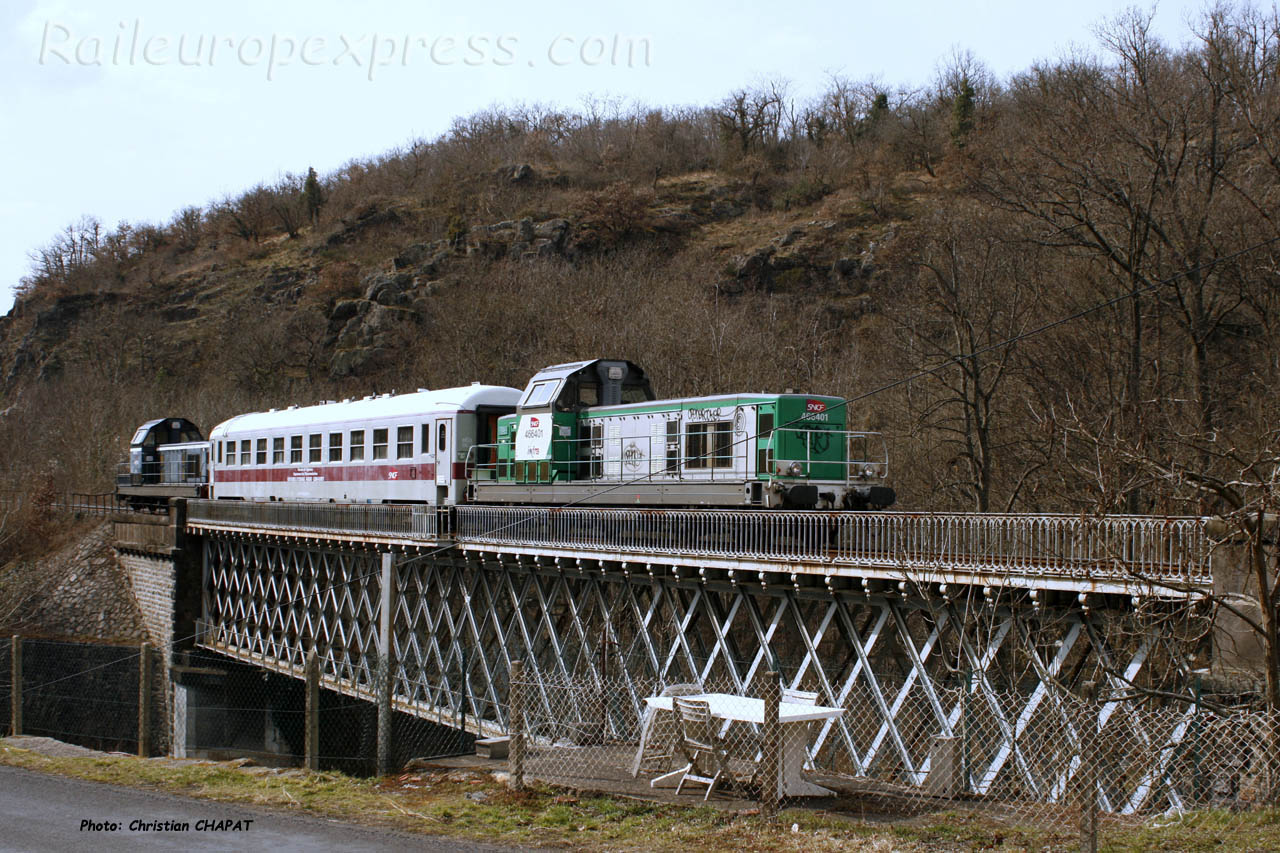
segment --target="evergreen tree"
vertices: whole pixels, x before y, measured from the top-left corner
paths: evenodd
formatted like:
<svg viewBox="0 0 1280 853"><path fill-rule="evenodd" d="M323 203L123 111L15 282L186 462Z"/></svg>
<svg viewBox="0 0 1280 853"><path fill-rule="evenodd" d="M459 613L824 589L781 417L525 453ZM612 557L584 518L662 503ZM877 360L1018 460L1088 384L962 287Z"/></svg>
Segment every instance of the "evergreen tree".
<svg viewBox="0 0 1280 853"><path fill-rule="evenodd" d="M303 200L307 215L313 225L317 223L320 211L324 203L323 192L318 180L317 174L313 168L309 167L303 186Z"/></svg>
<svg viewBox="0 0 1280 853"><path fill-rule="evenodd" d="M975 91L969 79L966 75L961 79L959 89L953 99L951 137L953 145L957 148L964 149L969 133L973 130L975 107Z"/></svg>

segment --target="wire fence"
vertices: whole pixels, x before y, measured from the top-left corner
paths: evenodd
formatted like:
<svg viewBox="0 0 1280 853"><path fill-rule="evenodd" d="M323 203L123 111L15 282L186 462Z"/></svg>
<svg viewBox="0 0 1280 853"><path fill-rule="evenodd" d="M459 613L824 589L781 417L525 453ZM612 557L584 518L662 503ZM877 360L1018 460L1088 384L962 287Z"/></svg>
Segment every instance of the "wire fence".
<svg viewBox="0 0 1280 853"><path fill-rule="evenodd" d="M757 802L764 809L806 805L853 814L905 818L962 811L991 821L1071 836L1084 831L1103 838L1197 829L1212 841L1251 826L1276 823L1280 813L1280 714L1251 711L1213 712L1191 701L1151 707L1147 702L1063 695L987 694L966 690L936 692L897 704L891 724L846 706L825 706L819 692L779 688L772 718L767 696L745 696L728 683L670 684L522 677L513 681L514 734L521 778L572 787L697 802L705 800ZM831 749L838 738L852 741L852 751ZM639 714L629 694L646 691Z"/></svg>
<svg viewBox="0 0 1280 853"><path fill-rule="evenodd" d="M0 720L0 731L7 735L11 734L12 710L11 702L12 696L11 686L12 666L12 647L10 637L0 638L0 713L4 713Z"/></svg>
<svg viewBox="0 0 1280 853"><path fill-rule="evenodd" d="M1211 709L1196 701L1129 697L1086 689L1087 696L1041 690L1028 694L939 685L894 691L889 715L870 715L852 694L831 701L820 685L762 676L746 687L724 681L678 684L632 678L554 676L514 665L506 694L497 698L486 728L505 728L506 736L477 741L478 721L449 715L444 705L428 716L409 704L379 705L381 675L373 675L371 698L351 695L321 677L318 664L309 676L270 672L209 650L180 652L172 672L170 707L157 701L148 728L173 730L163 749L177 756L338 770L357 776L414 767L416 762L489 750L516 785L538 783L678 802L758 805L766 814L785 807L807 807L890 820L965 813L999 825L1140 846L1194 832L1197 844L1213 844L1273 828L1280 820L1280 714L1264 711ZM139 752L141 679L148 677L139 648L24 638L17 656L9 639L2 640L0 682L7 733L16 719L23 735L41 735L106 751ZM21 687L19 716L11 701Z"/></svg>
<svg viewBox="0 0 1280 853"><path fill-rule="evenodd" d="M26 638L22 640L18 658L13 653L13 640L5 641L7 679L6 690L8 715L6 730L13 734L15 720L22 735L43 736L99 750L137 753L139 748L140 655L139 646L119 646ZM14 706L20 700L20 714L14 715Z"/></svg>
<svg viewBox="0 0 1280 853"><path fill-rule="evenodd" d="M361 777L375 774L378 767L379 720L377 703L322 686L318 672L313 705L307 701L308 683L305 678L267 671L214 652L194 651L183 654L182 678L175 688L174 712L175 752L182 756L225 760L247 757L260 764L287 766L303 764L313 758L317 769L336 770ZM468 732L393 709L389 716L388 754L384 758L387 768L398 769L415 761L474 752L474 738ZM308 749L309 727L314 727L315 739Z"/></svg>

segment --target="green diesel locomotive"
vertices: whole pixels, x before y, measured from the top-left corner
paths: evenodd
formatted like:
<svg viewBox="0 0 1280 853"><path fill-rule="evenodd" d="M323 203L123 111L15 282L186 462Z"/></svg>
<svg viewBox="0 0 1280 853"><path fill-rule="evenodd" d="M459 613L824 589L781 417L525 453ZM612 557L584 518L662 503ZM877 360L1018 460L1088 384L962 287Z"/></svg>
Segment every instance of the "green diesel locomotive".
<svg viewBox="0 0 1280 853"><path fill-rule="evenodd" d="M846 430L846 401L837 397L801 394L735 394L658 401L642 368L628 361L598 359L555 365L539 371L528 383L513 414L495 415L489 433L496 441L469 448L465 472L471 502L559 505L704 506L804 509L882 509L894 504L895 492L885 484L889 472L886 446L881 434Z"/></svg>

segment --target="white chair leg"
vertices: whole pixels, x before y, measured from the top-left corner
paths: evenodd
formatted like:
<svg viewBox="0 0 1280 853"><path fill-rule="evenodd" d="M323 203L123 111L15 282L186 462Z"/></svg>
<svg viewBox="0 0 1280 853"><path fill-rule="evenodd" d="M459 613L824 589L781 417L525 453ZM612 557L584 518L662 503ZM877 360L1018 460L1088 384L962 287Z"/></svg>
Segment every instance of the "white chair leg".
<svg viewBox="0 0 1280 853"><path fill-rule="evenodd" d="M631 774L634 778L638 776L642 764L644 760L644 753L648 746L648 742L654 722L656 714L655 709L651 708L646 708L644 721L637 751L631 770Z"/></svg>
<svg viewBox="0 0 1280 853"><path fill-rule="evenodd" d="M704 796L704 802L707 801L715 789L721 778L721 772L717 771L708 785L707 790Z"/></svg>

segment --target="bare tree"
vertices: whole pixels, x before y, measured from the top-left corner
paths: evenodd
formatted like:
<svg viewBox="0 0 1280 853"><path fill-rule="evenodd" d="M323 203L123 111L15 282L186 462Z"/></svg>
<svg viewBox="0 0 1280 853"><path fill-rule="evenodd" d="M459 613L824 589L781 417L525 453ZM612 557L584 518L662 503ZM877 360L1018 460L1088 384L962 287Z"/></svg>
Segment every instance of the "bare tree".
<svg viewBox="0 0 1280 853"><path fill-rule="evenodd" d="M781 138L781 131L790 106L786 81L772 80L750 89L737 89L721 102L716 113L722 136L734 146L741 156L775 145Z"/></svg>
<svg viewBox="0 0 1280 853"><path fill-rule="evenodd" d="M1020 440L1011 435L1004 422L1013 419L1008 398L1015 393L1021 355L1018 337L1039 320L1040 292L1039 276L1027 247L1016 240L1016 230L969 205L957 205L929 218L906 243L907 261L917 270L894 316L900 342L910 364L929 373L923 390L912 392L908 399L917 427L923 429L950 454L952 478L939 486L957 490L974 510L984 512L991 508L999 464L1018 465L1011 446ZM1031 462L1016 475L1005 496L1006 509L1016 503L1023 483L1039 464Z"/></svg>

